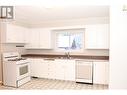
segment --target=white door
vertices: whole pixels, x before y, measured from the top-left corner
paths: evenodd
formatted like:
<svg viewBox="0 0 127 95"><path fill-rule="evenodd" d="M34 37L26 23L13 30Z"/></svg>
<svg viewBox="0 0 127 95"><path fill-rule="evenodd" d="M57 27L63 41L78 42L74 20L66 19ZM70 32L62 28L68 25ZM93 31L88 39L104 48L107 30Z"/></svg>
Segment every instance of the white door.
<svg viewBox="0 0 127 95"><path fill-rule="evenodd" d="M66 61L62 60L57 60L55 61L56 67L56 77L55 78L60 80L64 80L64 65Z"/></svg>
<svg viewBox="0 0 127 95"><path fill-rule="evenodd" d="M41 76L40 75L39 71L40 72L41 72L41 68L37 68L40 67L41 67L41 65L40 60L36 59L33 59L33 61L31 65L31 72L32 76L37 77Z"/></svg>
<svg viewBox="0 0 127 95"><path fill-rule="evenodd" d="M51 79L55 79L56 75L56 66L55 61L51 61L53 60L49 61L48 62L48 78Z"/></svg>
<svg viewBox="0 0 127 95"><path fill-rule="evenodd" d="M40 37L39 41L40 39L39 44L40 48L45 49L51 49L52 47L52 45L51 40L52 42L51 35L51 30L49 29L41 29L37 30L40 31Z"/></svg>
<svg viewBox="0 0 127 95"><path fill-rule="evenodd" d="M75 61L73 60L67 60L65 64L64 63L65 68L64 71L64 75L65 77L64 76L65 80L68 80L75 81Z"/></svg>
<svg viewBox="0 0 127 95"><path fill-rule="evenodd" d="M93 62L94 64L94 68L93 81L95 84L108 84L109 78L109 62Z"/></svg>
<svg viewBox="0 0 127 95"><path fill-rule="evenodd" d="M31 48L34 49L39 48L39 35L40 35L38 30L36 29L30 29L26 34L27 42L28 42L26 46L27 49Z"/></svg>
<svg viewBox="0 0 127 95"><path fill-rule="evenodd" d="M48 61L42 60L41 61L41 66L39 68L42 70L38 73L40 73L40 77L43 78L48 78L49 74L49 65Z"/></svg>
<svg viewBox="0 0 127 95"><path fill-rule="evenodd" d="M42 70L43 72L42 66L43 68L42 59L29 59L30 61L30 70L31 76L38 77L42 77L42 72L43 74Z"/></svg>
<svg viewBox="0 0 127 95"><path fill-rule="evenodd" d="M9 43L24 43L25 39L25 34L26 28L21 26L9 24L8 23L6 29L7 27L6 35L6 42Z"/></svg>
<svg viewBox="0 0 127 95"><path fill-rule="evenodd" d="M34 59L30 58L26 59L30 62L30 76L34 76Z"/></svg>
<svg viewBox="0 0 127 95"><path fill-rule="evenodd" d="M85 48L88 49L109 49L109 25L107 24L98 24L96 25L86 25L86 26L85 30L86 28L85 33Z"/></svg>
<svg viewBox="0 0 127 95"><path fill-rule="evenodd" d="M25 48L28 49L26 48L31 48L32 46L31 42L32 44L32 35L29 33L31 33L31 29L28 29L25 33L25 44L26 42Z"/></svg>
<svg viewBox="0 0 127 95"><path fill-rule="evenodd" d="M17 39L18 41L17 33L18 31L14 25L8 24L7 23L7 27L5 28L7 28L6 35L6 42L9 43L17 43L18 42Z"/></svg>

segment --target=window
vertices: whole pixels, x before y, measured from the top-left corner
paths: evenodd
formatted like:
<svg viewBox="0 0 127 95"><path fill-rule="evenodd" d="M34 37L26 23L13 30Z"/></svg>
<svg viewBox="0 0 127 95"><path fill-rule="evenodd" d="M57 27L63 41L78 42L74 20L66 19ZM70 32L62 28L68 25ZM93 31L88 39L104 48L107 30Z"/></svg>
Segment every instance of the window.
<svg viewBox="0 0 127 95"><path fill-rule="evenodd" d="M73 51L78 50L82 50L83 48L84 43L83 45L84 31L83 33L84 29L67 29L65 30L60 30L56 32L56 46L57 50L66 50L71 51L75 50Z"/></svg>

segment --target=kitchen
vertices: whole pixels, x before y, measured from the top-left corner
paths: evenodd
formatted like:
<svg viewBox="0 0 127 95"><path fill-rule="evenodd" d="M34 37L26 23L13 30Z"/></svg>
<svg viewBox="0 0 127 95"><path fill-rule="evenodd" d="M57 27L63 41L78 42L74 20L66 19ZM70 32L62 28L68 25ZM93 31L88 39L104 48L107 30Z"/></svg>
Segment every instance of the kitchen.
<svg viewBox="0 0 127 95"><path fill-rule="evenodd" d="M16 88L5 86L2 85L0 88L3 89L7 88L8 89L56 89L79 89L77 90L84 89L108 89L109 79L109 6L81 6L65 7L67 8L61 7L48 7L23 6L15 6L14 10L15 12L15 16L14 20L4 21L1 20L0 24L1 44L1 49L2 59L1 63L2 73L0 74L2 77L0 77L2 82L6 76L4 77L4 69L6 72L6 68L3 68L4 64L4 59L3 57L4 53L12 53L13 51L14 56L26 58L25 60L29 62L29 67L30 72L29 76L31 77L30 81ZM19 55L15 53L14 52L18 52ZM45 86L48 84L49 87ZM64 85L66 87L61 87ZM57 85L61 84L61 86ZM67 86L69 83L69 87ZM5 84L7 83L2 83Z"/></svg>

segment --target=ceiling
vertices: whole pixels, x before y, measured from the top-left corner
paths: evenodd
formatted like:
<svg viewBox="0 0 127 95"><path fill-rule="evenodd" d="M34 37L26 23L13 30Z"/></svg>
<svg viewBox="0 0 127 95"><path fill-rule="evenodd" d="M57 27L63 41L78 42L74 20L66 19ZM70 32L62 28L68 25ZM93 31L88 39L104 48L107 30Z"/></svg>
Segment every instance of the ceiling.
<svg viewBox="0 0 127 95"><path fill-rule="evenodd" d="M77 19L79 19L91 17L109 17L109 6L70 6L62 7L64 6L60 7L61 6L57 7L47 6L46 7L38 6L15 6L15 21L20 23L33 24L38 24L44 22L50 22L62 20Z"/></svg>

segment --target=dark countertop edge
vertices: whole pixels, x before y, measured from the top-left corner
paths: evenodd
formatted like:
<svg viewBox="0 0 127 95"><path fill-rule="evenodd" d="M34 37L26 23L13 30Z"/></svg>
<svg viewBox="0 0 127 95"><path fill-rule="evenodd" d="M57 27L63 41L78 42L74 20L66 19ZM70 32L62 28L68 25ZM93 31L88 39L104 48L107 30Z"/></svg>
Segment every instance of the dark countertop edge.
<svg viewBox="0 0 127 95"><path fill-rule="evenodd" d="M65 55L53 54L55 55L51 54L24 54L22 55L21 56L21 57L25 57L34 58L56 58L67 57ZM103 60L109 60L109 56L102 56L88 55L71 55L69 56L75 59L79 58L80 59L90 59Z"/></svg>

